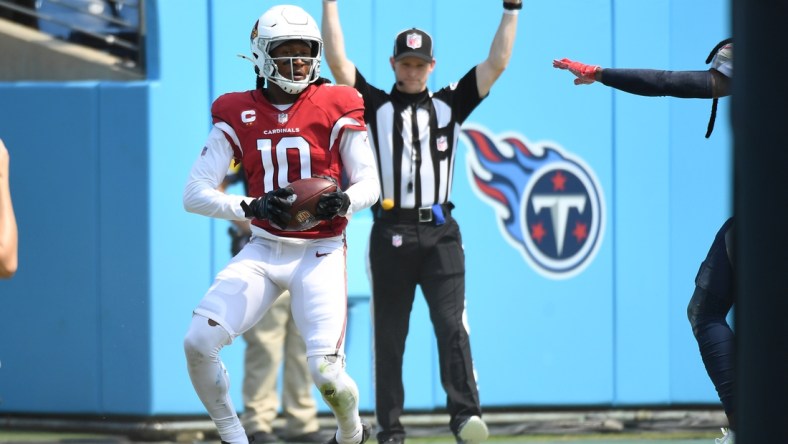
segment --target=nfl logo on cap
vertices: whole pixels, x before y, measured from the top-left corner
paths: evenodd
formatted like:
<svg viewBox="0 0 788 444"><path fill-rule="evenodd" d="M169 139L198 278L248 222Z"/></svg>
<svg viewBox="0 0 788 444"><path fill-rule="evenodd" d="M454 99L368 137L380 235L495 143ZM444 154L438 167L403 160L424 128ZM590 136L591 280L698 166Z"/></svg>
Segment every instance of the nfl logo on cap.
<svg viewBox="0 0 788 444"><path fill-rule="evenodd" d="M397 61L405 57L417 57L428 62L433 62L432 39L429 34L416 28L412 28L403 31L398 34L395 40L393 55Z"/></svg>
<svg viewBox="0 0 788 444"><path fill-rule="evenodd" d="M409 33L411 34L407 34L406 43L406 44L409 48L416 49L421 48L422 44L422 37L420 34L416 33Z"/></svg>

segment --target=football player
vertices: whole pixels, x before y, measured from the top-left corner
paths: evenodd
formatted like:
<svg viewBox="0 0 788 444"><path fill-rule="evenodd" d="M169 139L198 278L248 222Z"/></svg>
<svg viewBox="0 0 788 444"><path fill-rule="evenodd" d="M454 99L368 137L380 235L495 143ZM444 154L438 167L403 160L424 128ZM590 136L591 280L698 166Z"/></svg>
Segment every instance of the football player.
<svg viewBox="0 0 788 444"><path fill-rule="evenodd" d="M195 310L184 343L189 374L194 388L216 426L223 443L245 443L249 442L229 395L227 374L219 355L222 348L256 324L284 289L291 292L293 317L305 341L309 370L321 395L337 419L338 431L328 443L357 444L367 441L371 429L359 418L357 386L345 371L344 342L347 313L346 273L344 229L351 214L370 206L379 196L377 173L367 137L362 99L353 88L332 85L319 76L322 41L316 21L300 7L284 5L270 8L256 21L251 34L251 59L258 77L256 89L222 95L212 104L213 127L191 170L182 201L187 211L211 217L233 220L251 219L252 239L219 274ZM315 175L347 180L348 189L323 195L317 209L321 223L306 231L284 231L294 197L288 183ZM231 159L241 163L248 181L249 196L229 195L218 190Z"/></svg>
<svg viewBox="0 0 788 444"><path fill-rule="evenodd" d="M725 319L733 304L733 257L732 230L733 218L729 218L718 231L706 258L701 265L695 280L696 287L687 309L688 315L706 370L716 389L722 403L731 429L723 429L723 437L715 441L719 444L733 444L735 439L734 382L734 333ZM608 86L631 93L646 96L670 96L684 98L706 98L713 99L711 115L706 133L707 139L713 131L718 98L730 95L732 87L731 81L733 73L733 39L726 39L715 46L705 61L711 64L710 69L703 71L669 71L645 69L614 69L585 64L567 59L553 60L553 67L568 70L577 77L574 81L575 85L590 84L598 81Z"/></svg>

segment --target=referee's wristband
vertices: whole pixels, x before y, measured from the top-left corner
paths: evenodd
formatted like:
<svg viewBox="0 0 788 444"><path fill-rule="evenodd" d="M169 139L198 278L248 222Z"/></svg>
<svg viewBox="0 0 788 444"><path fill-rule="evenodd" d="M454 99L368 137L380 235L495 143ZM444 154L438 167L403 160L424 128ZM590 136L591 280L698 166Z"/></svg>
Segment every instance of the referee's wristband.
<svg viewBox="0 0 788 444"><path fill-rule="evenodd" d="M504 1L503 4L503 8L506 10L521 10L522 8L522 2L518 3L508 2Z"/></svg>

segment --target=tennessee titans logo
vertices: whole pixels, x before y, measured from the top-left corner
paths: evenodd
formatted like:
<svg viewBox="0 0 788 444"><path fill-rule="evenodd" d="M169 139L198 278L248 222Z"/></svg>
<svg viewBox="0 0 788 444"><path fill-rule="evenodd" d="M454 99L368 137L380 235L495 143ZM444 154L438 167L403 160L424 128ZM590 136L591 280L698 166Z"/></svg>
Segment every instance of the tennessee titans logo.
<svg viewBox="0 0 788 444"><path fill-rule="evenodd" d="M521 252L528 263L543 276L554 279L564 279L577 275L590 263L598 250L604 230L605 207L601 188L591 169L580 159L571 155L558 145L543 143L533 144L520 135L511 134L495 138L483 128L466 125L461 134L469 145L468 165L472 186L478 195L496 209L500 229L506 240Z"/></svg>

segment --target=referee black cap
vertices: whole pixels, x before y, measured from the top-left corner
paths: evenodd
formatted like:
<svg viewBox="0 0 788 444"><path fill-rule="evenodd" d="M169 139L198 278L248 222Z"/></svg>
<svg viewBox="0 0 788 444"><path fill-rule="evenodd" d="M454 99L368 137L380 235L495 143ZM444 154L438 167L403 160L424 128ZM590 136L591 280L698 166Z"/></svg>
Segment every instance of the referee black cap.
<svg viewBox="0 0 788 444"><path fill-rule="evenodd" d="M418 57L428 62L433 62L433 48L431 36L427 33L416 28L412 28L401 32L396 36L393 54L395 61L401 60L402 58L411 56Z"/></svg>

